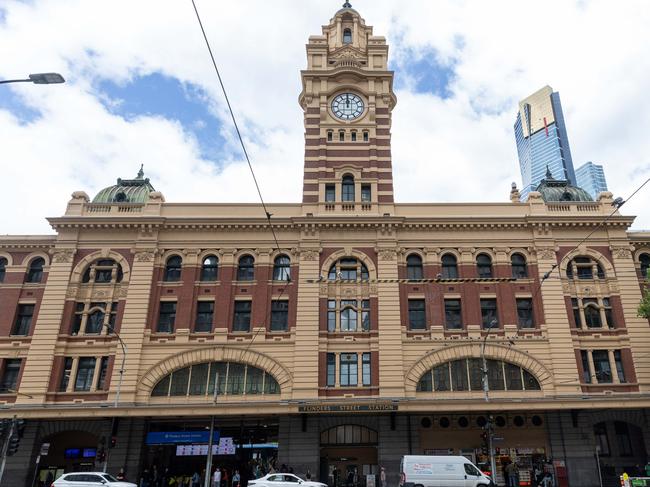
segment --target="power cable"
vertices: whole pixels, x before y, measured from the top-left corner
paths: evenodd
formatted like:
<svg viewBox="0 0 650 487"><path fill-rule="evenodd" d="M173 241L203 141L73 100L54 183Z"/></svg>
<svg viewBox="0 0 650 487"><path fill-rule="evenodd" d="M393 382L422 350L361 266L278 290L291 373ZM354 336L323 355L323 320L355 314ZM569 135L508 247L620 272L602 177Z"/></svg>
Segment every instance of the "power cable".
<svg viewBox="0 0 650 487"><path fill-rule="evenodd" d="M640 191L650 180L650 178L648 178L625 200L618 198L611 203L615 206L614 210L604 219L586 236L576 245L567 252L568 253L578 248L610 219L620 208ZM559 273L558 263L552 265L550 269L543 275L532 298L533 301L539 293L544 282L546 280L550 277L552 272L557 268Z"/></svg>
<svg viewBox="0 0 650 487"><path fill-rule="evenodd" d="M196 5L195 0L191 0L196 16L199 25L207 48L222 91L239 141L250 171L263 209L271 232L275 243L276 250L280 253L281 251L278 239L271 218L272 214L269 212L265 202L256 176L247 150L225 87L208 39L199 13ZM247 347L242 353L242 355L247 352L250 347L259 333L261 328L258 327L257 331L253 336ZM286 288L285 284L281 290L277 300L281 298ZM289 274L286 280L287 285L292 281Z"/></svg>

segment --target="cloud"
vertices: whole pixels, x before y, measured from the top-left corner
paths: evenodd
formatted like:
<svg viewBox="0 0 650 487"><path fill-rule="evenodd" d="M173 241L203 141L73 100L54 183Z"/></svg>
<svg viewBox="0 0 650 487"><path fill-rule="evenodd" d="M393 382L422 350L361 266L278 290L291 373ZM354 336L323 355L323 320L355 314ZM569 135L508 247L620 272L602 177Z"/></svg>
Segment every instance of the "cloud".
<svg viewBox="0 0 650 487"><path fill-rule="evenodd" d="M624 2L550 0L542 10L535 3L510 0L501 2L356 0L353 4L378 35L387 35L398 89L392 137L396 201L508 201L510 181L520 181L512 126L518 101L547 83L561 93L575 166L589 160L603 164L609 185L615 194L627 197L650 173L650 140L645 133L650 125L650 101L644 95L650 80L650 59L644 51L650 40L650 11L643 0ZM257 202L257 195L234 134L224 101L190 3L169 0L90 2L79 0L4 1L0 13L0 77L7 78L35 71L60 71L69 80L64 86L4 85L0 91L0 145L3 149L3 179L11 182L0 195L4 210L0 217L0 233L51 232L44 217L61 215L72 190L84 190L92 195L119 177L133 177L142 162L155 187L164 193L168 201ZM302 112L296 100L301 89L299 70L306 66L304 44L335 13L336 5L318 1L258 0L225 3L196 1L267 201L299 201L302 187L303 135ZM132 110L135 91L155 86L158 78L191 91L176 90L180 105L163 110ZM641 215L634 226L650 228L650 217L646 210L649 189L642 191L625 208L625 213ZM206 148L206 127L215 132L216 145ZM184 105L194 117L177 115Z"/></svg>

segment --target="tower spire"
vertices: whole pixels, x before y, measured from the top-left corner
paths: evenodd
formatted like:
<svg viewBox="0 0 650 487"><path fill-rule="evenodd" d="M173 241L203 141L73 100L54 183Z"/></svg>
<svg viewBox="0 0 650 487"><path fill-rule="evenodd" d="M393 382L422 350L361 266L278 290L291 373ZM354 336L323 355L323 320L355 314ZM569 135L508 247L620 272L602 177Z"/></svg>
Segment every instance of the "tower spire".
<svg viewBox="0 0 650 487"><path fill-rule="evenodd" d="M343 4L343 8L352 8L352 6L349 1L347 1Z"/></svg>

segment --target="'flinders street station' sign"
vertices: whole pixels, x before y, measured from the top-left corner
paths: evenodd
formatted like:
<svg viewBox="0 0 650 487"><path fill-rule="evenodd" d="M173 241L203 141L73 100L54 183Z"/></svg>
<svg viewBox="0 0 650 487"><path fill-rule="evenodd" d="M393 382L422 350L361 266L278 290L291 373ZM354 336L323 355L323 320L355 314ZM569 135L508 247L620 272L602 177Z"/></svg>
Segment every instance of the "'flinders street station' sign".
<svg viewBox="0 0 650 487"><path fill-rule="evenodd" d="M359 412L380 412L395 411L399 408L397 404L388 402L389 403L384 403L334 404L323 404L303 405L299 405L298 411L302 413L321 413L344 412L348 413Z"/></svg>

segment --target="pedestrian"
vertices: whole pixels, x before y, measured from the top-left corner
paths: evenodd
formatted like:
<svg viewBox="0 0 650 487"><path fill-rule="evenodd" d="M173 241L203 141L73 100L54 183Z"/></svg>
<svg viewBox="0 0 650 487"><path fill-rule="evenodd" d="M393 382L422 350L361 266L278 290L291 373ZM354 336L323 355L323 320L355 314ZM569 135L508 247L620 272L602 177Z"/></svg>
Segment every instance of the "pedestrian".
<svg viewBox="0 0 650 487"><path fill-rule="evenodd" d="M140 487L151 487L150 482L151 484L151 478L148 469L145 468L142 475L140 482Z"/></svg>
<svg viewBox="0 0 650 487"><path fill-rule="evenodd" d="M310 481L311 479L311 473L309 469L308 469L305 476L307 481Z"/></svg>
<svg viewBox="0 0 650 487"><path fill-rule="evenodd" d="M212 487L220 487L221 485L221 470L217 467L213 475L212 480Z"/></svg>
<svg viewBox="0 0 650 487"><path fill-rule="evenodd" d="M48 473L45 480L45 487L51 487L52 484L54 480L54 477L52 471L48 471Z"/></svg>
<svg viewBox="0 0 650 487"><path fill-rule="evenodd" d="M116 475L116 479L119 481L125 481L126 479L125 473L123 468L121 468L119 473Z"/></svg>
<svg viewBox="0 0 650 487"><path fill-rule="evenodd" d="M240 482L241 478L239 472L239 470L235 470L235 471L232 478L232 486L235 487L240 487Z"/></svg>
<svg viewBox="0 0 650 487"><path fill-rule="evenodd" d="M386 474L384 466L382 466L380 470L380 475L379 479L380 487L387 487L386 484Z"/></svg>
<svg viewBox="0 0 650 487"><path fill-rule="evenodd" d="M200 487L200 476L198 472L196 470L192 477L191 482L191 486L194 487Z"/></svg>

